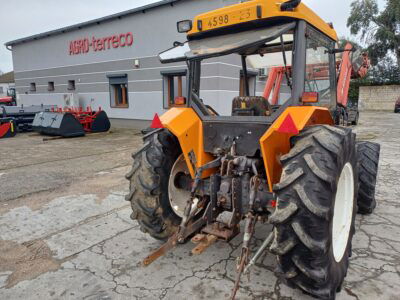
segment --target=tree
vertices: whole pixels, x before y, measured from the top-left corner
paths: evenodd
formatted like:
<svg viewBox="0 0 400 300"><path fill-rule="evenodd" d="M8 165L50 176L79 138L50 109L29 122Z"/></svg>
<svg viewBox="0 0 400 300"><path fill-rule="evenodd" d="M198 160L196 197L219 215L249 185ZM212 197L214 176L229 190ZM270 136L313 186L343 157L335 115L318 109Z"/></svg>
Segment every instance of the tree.
<svg viewBox="0 0 400 300"><path fill-rule="evenodd" d="M356 35L361 34L361 39L368 47L368 51L374 65L375 65L389 54L394 56L398 66L400 67L400 0L386 0L386 8L381 13L376 0L356 0L351 3L351 14L346 25L350 28L352 34Z"/></svg>

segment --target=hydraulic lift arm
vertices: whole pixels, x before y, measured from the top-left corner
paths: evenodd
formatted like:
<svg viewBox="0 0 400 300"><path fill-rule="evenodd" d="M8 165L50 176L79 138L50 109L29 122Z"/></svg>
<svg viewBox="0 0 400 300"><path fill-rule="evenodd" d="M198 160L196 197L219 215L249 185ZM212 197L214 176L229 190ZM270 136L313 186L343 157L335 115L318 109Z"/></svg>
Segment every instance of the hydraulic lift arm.
<svg viewBox="0 0 400 300"><path fill-rule="evenodd" d="M337 103L344 107L347 107L348 99L348 95L350 84L351 79L362 78L366 76L370 66L370 62L367 54L365 53L358 55L351 44L347 43L343 52L342 59L339 66L339 74L337 88Z"/></svg>

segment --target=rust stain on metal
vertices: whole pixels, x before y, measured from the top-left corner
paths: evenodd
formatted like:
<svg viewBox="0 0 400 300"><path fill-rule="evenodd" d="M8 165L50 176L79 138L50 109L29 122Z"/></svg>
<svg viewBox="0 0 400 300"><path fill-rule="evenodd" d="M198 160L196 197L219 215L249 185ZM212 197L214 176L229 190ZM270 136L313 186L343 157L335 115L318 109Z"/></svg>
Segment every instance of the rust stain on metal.
<svg viewBox="0 0 400 300"><path fill-rule="evenodd" d="M213 235L206 235L208 236L204 236L203 238L198 244L192 251L193 256L194 255L198 255L201 254L209 247L218 240L218 237Z"/></svg>
<svg viewBox="0 0 400 300"><path fill-rule="evenodd" d="M172 249L177 245L177 241L178 235L176 234L174 234L168 241L159 248L152 253L143 260L143 266L145 266L145 267L149 265L156 260L162 256L167 252Z"/></svg>
<svg viewBox="0 0 400 300"><path fill-rule="evenodd" d="M218 223L214 223L209 225L202 229L202 232L212 235L217 236L217 237L226 241L229 241L235 237L240 232L238 228L236 227L232 228L232 229L224 227L223 225Z"/></svg>
<svg viewBox="0 0 400 300"><path fill-rule="evenodd" d="M206 235L204 234L198 234L192 238L191 241L192 243L197 244L203 241L206 237Z"/></svg>

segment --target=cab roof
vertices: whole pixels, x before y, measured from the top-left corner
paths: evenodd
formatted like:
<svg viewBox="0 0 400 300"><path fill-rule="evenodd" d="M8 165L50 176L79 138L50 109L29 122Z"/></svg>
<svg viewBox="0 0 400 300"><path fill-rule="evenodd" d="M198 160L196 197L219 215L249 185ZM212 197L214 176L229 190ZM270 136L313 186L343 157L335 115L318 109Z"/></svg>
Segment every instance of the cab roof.
<svg viewBox="0 0 400 300"><path fill-rule="evenodd" d="M194 20L192 30L188 32L188 39L195 39L214 34L224 34L231 30L252 28L262 26L267 26L268 24L275 23L289 22L295 20L304 20L336 42L338 38L336 31L313 11L301 2L296 8L291 11L285 11L281 10L281 4L288 1L284 0L251 0L238 4L228 6L196 16Z"/></svg>

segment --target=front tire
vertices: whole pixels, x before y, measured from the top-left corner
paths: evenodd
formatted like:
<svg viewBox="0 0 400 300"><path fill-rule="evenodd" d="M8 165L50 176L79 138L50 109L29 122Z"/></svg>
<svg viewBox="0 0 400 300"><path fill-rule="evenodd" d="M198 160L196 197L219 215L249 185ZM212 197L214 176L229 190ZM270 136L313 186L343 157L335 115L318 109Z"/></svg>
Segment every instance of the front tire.
<svg viewBox="0 0 400 300"><path fill-rule="evenodd" d="M355 120L352 122L352 125L356 126L357 124L358 126L359 118L359 112L357 112Z"/></svg>
<svg viewBox="0 0 400 300"><path fill-rule="evenodd" d="M292 139L292 150L286 155L282 156L281 160L283 167L281 182L273 187L277 197L277 209L269 220L274 226L274 239L270 250L277 255L279 272L289 286L301 289L303 292L322 299L335 299L336 292L340 290L348 269L352 238L355 230L354 225L356 210L357 180L357 165L355 149L355 136L350 129L346 128L327 126L314 126L306 129Z"/></svg>
<svg viewBox="0 0 400 300"><path fill-rule="evenodd" d="M126 177L130 182L130 192L126 197L126 201L130 201L133 212L131 218L138 221L142 232L148 233L154 238L160 240L167 240L177 230L181 219L174 212L170 204L168 192L168 186L171 169L181 153L179 142L168 130L163 129L147 133L144 137L144 146L137 152L132 155L134 159L133 167Z"/></svg>

